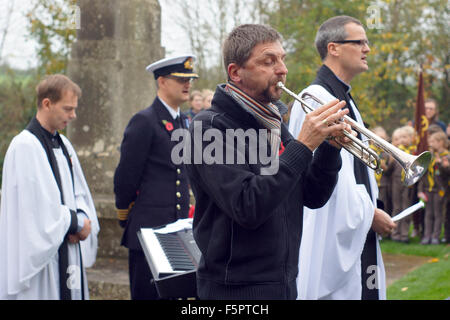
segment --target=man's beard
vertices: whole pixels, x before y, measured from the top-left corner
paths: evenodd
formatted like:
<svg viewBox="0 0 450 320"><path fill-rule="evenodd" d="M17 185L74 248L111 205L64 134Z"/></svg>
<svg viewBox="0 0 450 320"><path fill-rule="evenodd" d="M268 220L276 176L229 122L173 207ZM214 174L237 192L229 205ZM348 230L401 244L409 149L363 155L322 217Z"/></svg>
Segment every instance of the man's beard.
<svg viewBox="0 0 450 320"><path fill-rule="evenodd" d="M279 100L279 97L274 97L270 92L270 86L272 85L270 85L264 89L261 95L264 99L264 102L269 103L273 103Z"/></svg>
<svg viewBox="0 0 450 320"><path fill-rule="evenodd" d="M282 79L278 79L274 82L270 81L265 88L266 89L263 89L260 95L261 99L260 103L261 102L268 104L266 103L273 103L279 100L280 99L280 95L275 93L271 93L271 87L275 85L280 81L282 81Z"/></svg>
<svg viewBox="0 0 450 320"><path fill-rule="evenodd" d="M258 92L254 91L254 95L253 98L260 103L263 104L273 103L279 100L280 96L281 95L276 95L276 96L272 93L271 92L271 87L275 85L279 82L278 81L284 80L279 78L275 80L277 81L272 81L269 80L268 82L262 90L258 90ZM252 84L253 84L253 88L257 88L255 84L250 81L246 81L246 79L243 79L241 83L244 87L251 88L252 88Z"/></svg>

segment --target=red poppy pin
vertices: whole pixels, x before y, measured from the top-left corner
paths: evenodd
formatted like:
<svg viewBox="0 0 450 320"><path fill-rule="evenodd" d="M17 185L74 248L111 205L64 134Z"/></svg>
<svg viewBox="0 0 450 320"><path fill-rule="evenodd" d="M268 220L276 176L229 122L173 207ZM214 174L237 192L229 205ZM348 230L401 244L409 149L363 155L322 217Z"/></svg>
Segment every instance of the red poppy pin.
<svg viewBox="0 0 450 320"><path fill-rule="evenodd" d="M279 156L281 156L285 149L285 147L282 141L281 140L279 152Z"/></svg>
<svg viewBox="0 0 450 320"><path fill-rule="evenodd" d="M162 122L164 125L167 131L171 132L174 128L172 123L167 121L168 120L162 120Z"/></svg>

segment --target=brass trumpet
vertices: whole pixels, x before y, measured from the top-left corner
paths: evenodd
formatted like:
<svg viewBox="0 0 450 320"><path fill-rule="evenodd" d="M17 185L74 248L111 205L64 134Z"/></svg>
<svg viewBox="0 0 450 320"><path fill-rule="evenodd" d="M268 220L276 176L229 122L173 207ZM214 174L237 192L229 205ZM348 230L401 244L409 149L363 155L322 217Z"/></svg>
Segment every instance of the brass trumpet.
<svg viewBox="0 0 450 320"><path fill-rule="evenodd" d="M416 183L425 173L431 160L431 153L426 151L417 156L411 155L399 149L370 131L349 117L345 116L339 121L344 121L350 124L353 129L365 136L374 144L393 157L401 166L405 173L403 176L402 181L406 186L410 186ZM344 130L344 135L352 141L346 143L342 143L336 140L342 147L359 159L370 168L374 170L378 173L382 172L380 158L377 153L368 147L365 143L348 132ZM321 105L325 104L314 96L306 92L300 97L285 87L282 82L278 82L276 86L284 91L300 103L306 115L315 109L306 103L304 99L312 99Z"/></svg>

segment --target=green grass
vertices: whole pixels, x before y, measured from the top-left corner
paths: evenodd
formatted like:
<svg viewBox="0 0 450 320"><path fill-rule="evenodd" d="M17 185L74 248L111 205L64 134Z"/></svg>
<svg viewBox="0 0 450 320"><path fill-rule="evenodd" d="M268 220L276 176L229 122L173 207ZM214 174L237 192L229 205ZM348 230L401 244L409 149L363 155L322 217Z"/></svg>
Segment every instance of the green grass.
<svg viewBox="0 0 450 320"><path fill-rule="evenodd" d="M430 261L406 275L402 278L395 282L387 288L387 300L442 300L450 297L450 262L449 258L450 252L450 246L445 244L435 245L421 245L418 238L413 238L409 244L405 244L383 239L381 243L382 252L394 254L401 254L430 257Z"/></svg>
<svg viewBox="0 0 450 320"><path fill-rule="evenodd" d="M419 238L412 238L408 244L393 241L384 239L380 243L382 252L393 254L400 254L420 256L435 257L443 256L446 254L450 253L450 246L445 244L433 245L421 245Z"/></svg>

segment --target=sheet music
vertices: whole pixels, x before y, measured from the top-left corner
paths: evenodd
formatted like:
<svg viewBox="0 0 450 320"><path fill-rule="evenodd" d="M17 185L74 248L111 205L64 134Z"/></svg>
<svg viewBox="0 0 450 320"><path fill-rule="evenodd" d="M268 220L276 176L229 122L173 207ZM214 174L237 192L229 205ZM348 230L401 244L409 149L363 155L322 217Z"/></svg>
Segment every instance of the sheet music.
<svg viewBox="0 0 450 320"><path fill-rule="evenodd" d="M402 219L418 210L425 207L425 203L423 201L419 201L419 202L408 208L404 210L400 213L398 214L394 217L391 219L395 222L401 219Z"/></svg>
<svg viewBox="0 0 450 320"><path fill-rule="evenodd" d="M162 234L166 234L176 232L187 229L192 229L193 218L187 218L185 219L180 219L173 223L169 224L162 228L158 229L154 229L154 232L157 233Z"/></svg>

